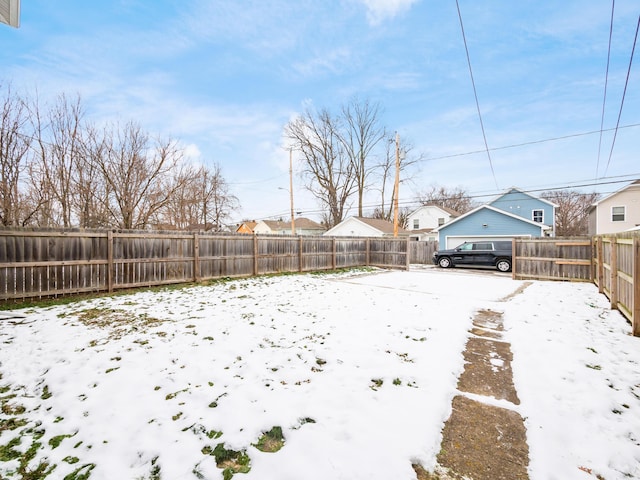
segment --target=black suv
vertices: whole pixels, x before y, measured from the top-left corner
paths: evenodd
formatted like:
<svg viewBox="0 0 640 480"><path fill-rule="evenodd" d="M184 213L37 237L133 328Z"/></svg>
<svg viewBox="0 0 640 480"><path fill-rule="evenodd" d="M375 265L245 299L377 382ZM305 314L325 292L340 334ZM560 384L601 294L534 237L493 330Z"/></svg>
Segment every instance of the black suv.
<svg viewBox="0 0 640 480"><path fill-rule="evenodd" d="M475 242L466 242L453 249L436 251L433 255L433 263L443 268L453 267L458 265L479 266L493 266L502 272L507 272L511 270L512 262L512 241L477 241Z"/></svg>

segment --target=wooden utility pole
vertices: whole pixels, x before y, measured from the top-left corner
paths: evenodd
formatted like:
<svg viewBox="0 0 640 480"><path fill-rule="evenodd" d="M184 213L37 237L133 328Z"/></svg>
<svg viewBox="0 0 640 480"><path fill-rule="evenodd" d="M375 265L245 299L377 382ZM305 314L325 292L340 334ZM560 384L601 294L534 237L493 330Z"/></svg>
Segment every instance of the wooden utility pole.
<svg viewBox="0 0 640 480"><path fill-rule="evenodd" d="M399 138L399 134L396 132L395 144L396 150L395 174L394 195L394 214L393 225L394 237L398 237L398 207L399 203L398 199L399 195L399 169L400 165Z"/></svg>
<svg viewBox="0 0 640 480"><path fill-rule="evenodd" d="M290 197L291 219L291 229L292 235L296 234L295 226L294 213L293 187L292 174L292 147L289 151L290 153L290 165L289 170L290 182L289 187Z"/></svg>

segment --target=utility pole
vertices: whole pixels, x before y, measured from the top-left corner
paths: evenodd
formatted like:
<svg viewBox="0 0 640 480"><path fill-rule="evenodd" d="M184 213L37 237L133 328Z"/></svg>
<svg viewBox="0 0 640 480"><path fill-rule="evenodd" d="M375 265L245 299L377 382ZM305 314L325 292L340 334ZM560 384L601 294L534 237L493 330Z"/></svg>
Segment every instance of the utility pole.
<svg viewBox="0 0 640 480"><path fill-rule="evenodd" d="M399 203L398 199L399 195L399 171L400 165L399 134L396 132L395 144L396 150L395 174L394 195L394 212L393 225L394 237L398 237L398 207Z"/></svg>
<svg viewBox="0 0 640 480"><path fill-rule="evenodd" d="M289 187L290 197L291 219L291 228L292 236L296 234L295 226L294 213L293 187L292 174L292 148L289 149L290 165L289 169L290 183Z"/></svg>

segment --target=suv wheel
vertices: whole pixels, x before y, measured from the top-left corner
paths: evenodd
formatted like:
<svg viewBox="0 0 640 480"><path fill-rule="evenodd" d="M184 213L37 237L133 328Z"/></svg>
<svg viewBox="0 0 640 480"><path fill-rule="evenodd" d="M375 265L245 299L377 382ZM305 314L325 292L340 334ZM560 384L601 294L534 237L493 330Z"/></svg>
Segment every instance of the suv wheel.
<svg viewBox="0 0 640 480"><path fill-rule="evenodd" d="M442 268L448 268L452 266L452 265L451 261L449 257L441 257L438 261L438 265Z"/></svg>
<svg viewBox="0 0 640 480"><path fill-rule="evenodd" d="M496 267L499 271L503 272L507 272L511 270L511 263L509 260L505 259L501 259L496 262Z"/></svg>

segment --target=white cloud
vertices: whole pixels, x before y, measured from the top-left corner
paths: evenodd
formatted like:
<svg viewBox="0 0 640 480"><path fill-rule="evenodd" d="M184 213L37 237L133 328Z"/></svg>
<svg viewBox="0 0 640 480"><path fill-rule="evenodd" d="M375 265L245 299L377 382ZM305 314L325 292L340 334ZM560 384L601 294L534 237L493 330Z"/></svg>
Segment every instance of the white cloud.
<svg viewBox="0 0 640 480"><path fill-rule="evenodd" d="M368 20L371 25L378 25L385 19L394 17L400 13L409 9L417 0L357 0L367 7L367 16Z"/></svg>

